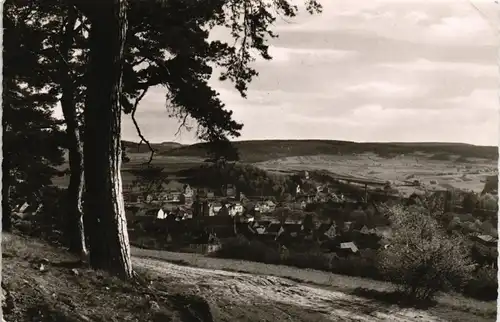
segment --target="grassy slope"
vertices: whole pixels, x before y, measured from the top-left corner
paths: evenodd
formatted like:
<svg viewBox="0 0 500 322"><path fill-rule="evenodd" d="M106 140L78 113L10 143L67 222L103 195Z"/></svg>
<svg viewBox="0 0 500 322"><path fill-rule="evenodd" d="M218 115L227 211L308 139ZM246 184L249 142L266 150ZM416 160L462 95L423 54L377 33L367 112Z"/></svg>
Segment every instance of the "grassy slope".
<svg viewBox="0 0 500 322"><path fill-rule="evenodd" d="M371 152L376 153L382 156L390 156L401 154L419 152L434 154L446 154L474 158L498 159L498 150L496 147L478 146L456 143L360 143L344 141L322 140L256 140L252 141L240 141L234 142L240 153L241 160L247 162L257 162L286 157L297 156L351 154L358 153ZM204 143L189 145L158 153L161 155L172 156L191 156L204 157L206 152Z"/></svg>
<svg viewBox="0 0 500 322"><path fill-rule="evenodd" d="M134 259L135 267L140 279L130 282L124 282L105 273L91 270L78 263L77 259L63 250L32 239L10 234L2 234L2 246L3 266L2 287L6 292L6 304L3 308L4 321L77 322L99 321L103 322L116 321L186 322L273 321L290 321L295 322L318 321L331 321L322 314L299 305L277 302L256 304L248 302L235 304L232 299L214 294L217 281L207 277L207 282L216 284L210 287L199 288L190 281L181 281L161 272L161 262L157 262L150 268L138 268L137 266L148 267L147 260ZM40 263L44 263L44 268L40 270Z"/></svg>
<svg viewBox="0 0 500 322"><path fill-rule="evenodd" d="M326 316L319 313L320 309L315 309L274 300L268 303L259 301L260 297L245 293L237 293L253 302L258 301L259 305L234 305L231 298L221 297L218 291L227 289L219 278L224 276L223 272L212 271L217 269L250 272L252 276L239 275L240 281L232 291L241 291L248 279L267 280L266 275L282 276L299 283L296 288L278 288L274 291L307 290L306 283L316 288L344 294L351 294L362 301L364 306L387 312L402 311L376 297L388 287L384 283L362 279L329 274L321 272L247 262L207 258L199 255L149 251L133 250L135 264L147 268L149 264L160 265L151 270L139 270L140 282L123 282L104 273L88 269L79 264L76 258L60 249L35 240L9 234L2 234L2 246L3 268L2 285L7 291L7 307L3 310L5 321L69 321L73 322L94 321L302 321L327 321ZM496 308L494 302L480 302L459 297L448 296L441 299L436 307L426 310L429 314L447 321L494 321ZM161 263L141 258L136 256L153 257L186 265L203 267L209 269L206 273L199 271L205 277L205 287L198 287L162 272ZM184 270L178 266L174 270L186 275L185 280L190 280L195 269ZM333 310L344 302L340 297L338 302L331 302ZM268 285L262 284L261 292L265 295ZM345 306L344 310L356 310L360 308ZM45 262L44 269L40 269L41 262ZM350 300L345 305L357 304ZM332 320L338 320L333 315Z"/></svg>
<svg viewBox="0 0 500 322"><path fill-rule="evenodd" d="M359 296L369 299L371 304L376 303L381 306L386 300L390 304L391 298L382 298L386 293L393 290L393 286L386 282L377 281L364 278L341 275L309 269L302 269L288 266L274 265L238 260L207 257L202 255L132 248L132 254L137 257L159 259L177 264L197 267L214 270L221 270L253 274L261 276L273 276L285 278L294 281L325 289ZM496 316L496 301L483 302L454 294L446 294L439 297L437 305L428 309L428 313L448 321L494 321Z"/></svg>
<svg viewBox="0 0 500 322"><path fill-rule="evenodd" d="M2 286L7 292L6 299L7 307L3 307L4 321L57 321L62 322L107 321L198 321L192 316L204 314L202 307L196 312L187 310L186 305L204 301L198 298L184 294L186 289L178 289L182 292L174 292L175 288L169 287L169 295L165 291L167 286L157 282L154 290L147 285L149 281L156 280L154 276L144 272L138 272L141 277L138 281L124 282L105 273L91 270L81 265L76 258L62 250L33 239L28 239L20 236L2 233ZM44 268L40 269L41 262L44 262ZM211 321L208 317L205 321Z"/></svg>

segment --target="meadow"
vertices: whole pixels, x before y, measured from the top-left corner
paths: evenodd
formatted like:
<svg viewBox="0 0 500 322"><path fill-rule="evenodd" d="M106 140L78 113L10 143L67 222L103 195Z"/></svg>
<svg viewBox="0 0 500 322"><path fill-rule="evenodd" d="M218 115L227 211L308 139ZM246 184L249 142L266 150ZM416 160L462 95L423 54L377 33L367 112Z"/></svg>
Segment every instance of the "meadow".
<svg viewBox="0 0 500 322"><path fill-rule="evenodd" d="M341 141L315 140L257 140L234 142L234 146L239 150L240 162L252 164L264 170L276 173L289 174L304 170L327 170L336 175L357 178L388 181L402 193L407 196L416 190L440 190L453 188L481 192L487 177L497 175L498 149L494 147L451 143L360 143ZM204 163L207 157L207 148L206 144L182 145L170 142L152 144L155 154L151 165L163 168L172 180L177 179L180 171L196 167ZM150 154L147 145L125 141L126 151L130 161L122 165L122 177L125 185L133 183L135 176L129 171L145 167ZM68 176L54 178L54 185L65 186L68 182ZM421 186L415 187L410 184L417 179Z"/></svg>

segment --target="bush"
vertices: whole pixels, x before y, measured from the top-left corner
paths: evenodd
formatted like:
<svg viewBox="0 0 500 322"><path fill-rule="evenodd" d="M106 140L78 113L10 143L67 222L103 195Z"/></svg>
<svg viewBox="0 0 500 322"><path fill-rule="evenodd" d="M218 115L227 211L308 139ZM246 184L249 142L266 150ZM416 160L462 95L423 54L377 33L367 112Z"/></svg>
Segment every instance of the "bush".
<svg viewBox="0 0 500 322"><path fill-rule="evenodd" d="M223 241L220 250L215 255L219 257L246 260L258 262L262 262L268 264L279 264L281 261L281 255L277 247L276 248L272 248L259 241L249 241L242 237L237 237L235 238L231 238Z"/></svg>
<svg viewBox="0 0 500 322"><path fill-rule="evenodd" d="M464 287L462 291L466 295L478 299L482 300L489 301L497 299L498 294L498 290L497 269L492 266L483 266L474 272L473 276Z"/></svg>
<svg viewBox="0 0 500 322"><path fill-rule="evenodd" d="M379 266L383 274L400 287L400 291L413 301L430 301L438 292L458 287L464 284L473 269L466 250L459 239L447 237L439 227L437 221L420 208L414 207L409 208L393 207L389 211L394 233L392 241L392 247L381 251Z"/></svg>
<svg viewBox="0 0 500 322"><path fill-rule="evenodd" d="M380 273L378 268L376 262L369 258L353 256L346 258L337 258L331 261L331 265L330 272L343 275L353 276L376 279L382 279L383 277Z"/></svg>
<svg viewBox="0 0 500 322"><path fill-rule="evenodd" d="M283 264L293 266L300 268L309 268L319 270L324 270L328 271L331 267L331 256L320 252L292 252L283 259Z"/></svg>
<svg viewBox="0 0 500 322"><path fill-rule="evenodd" d="M13 226L23 233L30 236L40 238L58 244L64 244L66 241L63 233L67 226L67 219L64 201L66 197L66 190L55 187L46 187L43 191L42 197L38 204L32 204L34 206L42 205L41 209L34 214L26 216L23 220L16 216L12 216L12 222Z"/></svg>
<svg viewBox="0 0 500 322"><path fill-rule="evenodd" d="M469 213L472 213L476 207L476 205L479 201L478 195L473 192L469 192L464 195L463 203L462 201L462 206L465 211Z"/></svg>
<svg viewBox="0 0 500 322"><path fill-rule="evenodd" d="M225 240L222 244L221 249L214 255L218 257L246 260L271 264L280 264L302 268L306 268L320 270L340 274L379 279L383 279L376 264L377 258L375 255L361 256L351 256L347 258L338 258L335 253L323 253L317 250L305 251L280 251L277 245L271 245L255 240L250 241L240 237Z"/></svg>
<svg viewBox="0 0 500 322"><path fill-rule="evenodd" d="M493 211L497 211L498 209L498 197L497 195L493 195L489 193L484 193L479 199L479 204L482 209L490 210Z"/></svg>

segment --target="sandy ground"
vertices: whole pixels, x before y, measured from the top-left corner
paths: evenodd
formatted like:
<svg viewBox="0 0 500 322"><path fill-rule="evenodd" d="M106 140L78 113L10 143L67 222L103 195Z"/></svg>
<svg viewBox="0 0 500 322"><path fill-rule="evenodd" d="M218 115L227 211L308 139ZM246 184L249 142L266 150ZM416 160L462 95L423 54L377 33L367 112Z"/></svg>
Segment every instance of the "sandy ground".
<svg viewBox="0 0 500 322"><path fill-rule="evenodd" d="M285 305L285 312L287 306L298 308L311 313L316 313L322 316L324 320L337 321L447 321L423 311L384 306L371 302L366 299L331 290L324 289L306 285L283 278L278 277L231 272L221 270L205 269L178 265L154 259L136 258L133 263L138 267L149 270L168 277L178 283L194 286L210 302L217 306L221 302L230 306L250 305L256 307L263 307L271 305L277 307Z"/></svg>

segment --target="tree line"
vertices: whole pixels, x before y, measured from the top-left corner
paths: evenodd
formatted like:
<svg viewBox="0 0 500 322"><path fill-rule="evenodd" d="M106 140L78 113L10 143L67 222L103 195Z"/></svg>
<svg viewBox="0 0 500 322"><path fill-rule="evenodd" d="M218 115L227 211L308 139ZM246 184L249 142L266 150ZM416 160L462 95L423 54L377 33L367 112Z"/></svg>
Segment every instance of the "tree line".
<svg viewBox="0 0 500 322"><path fill-rule="evenodd" d="M234 185L237 190L248 196L270 196L281 199L294 193L301 180L298 176L294 176L273 174L250 164L236 163L230 163L222 166L216 162L210 162L197 167L181 171L181 175L188 177L190 184L206 187L219 191L224 186L228 184Z"/></svg>
<svg viewBox="0 0 500 322"><path fill-rule="evenodd" d="M27 1L5 0L3 13L4 29L3 133L4 137L2 224L4 232L9 230L11 209L17 200L38 198L43 188L48 186L57 166L63 164L63 149L67 149L70 171L70 182L65 195L68 245L73 252L88 255L91 267L109 271L125 278L133 277L122 190L120 169L122 162L121 129L121 114L130 114L142 141L149 145L135 118L140 101L153 86L165 88L165 103L172 117L178 118L182 126L189 117L198 123L196 133L200 140L211 142L228 142L229 138L239 136L243 125L235 121L208 81L216 66L221 72L219 79L231 81L242 96L246 96L247 85L258 74L251 64L256 53L269 60L267 39L275 37L271 27L278 16L294 17L299 9L287 0L268 2L252 0L214 0L201 2L174 0L133 1L117 0L88 1L84 0L42 0ZM233 39L227 42L209 39L209 31L217 26L228 28ZM306 0L306 8L310 13L319 12L322 7L314 0ZM63 122L58 122L53 116L53 109L59 104L63 113Z"/></svg>

